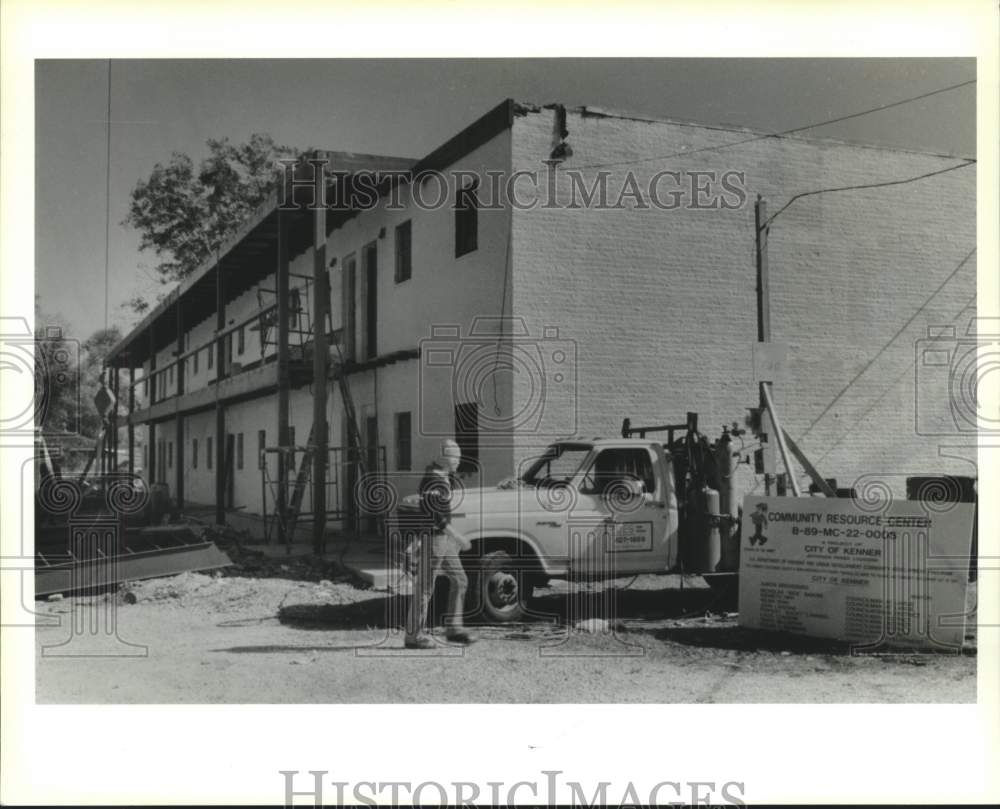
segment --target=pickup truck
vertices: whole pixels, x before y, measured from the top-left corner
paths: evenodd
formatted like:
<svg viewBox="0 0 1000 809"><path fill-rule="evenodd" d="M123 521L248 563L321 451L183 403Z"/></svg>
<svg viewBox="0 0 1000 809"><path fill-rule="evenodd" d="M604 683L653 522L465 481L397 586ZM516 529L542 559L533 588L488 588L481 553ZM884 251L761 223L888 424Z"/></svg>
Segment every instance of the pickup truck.
<svg viewBox="0 0 1000 809"><path fill-rule="evenodd" d="M452 526L471 540L472 548L461 555L470 579L468 611L481 612L486 620L496 623L518 621L525 615L534 588L555 577L595 581L642 574L677 572L712 573L736 566L719 564L718 513L714 515L716 559L706 558L699 540L710 536L711 519L696 491L704 491L705 467L714 467L713 451L701 435L700 442L665 444L641 438L612 438L557 441L537 458L524 464L522 473L493 487L456 489L452 499ZM419 524L419 498L415 495L405 498L397 512L396 531ZM703 447L697 470L684 448ZM684 485L678 493L676 482L679 478Z"/></svg>

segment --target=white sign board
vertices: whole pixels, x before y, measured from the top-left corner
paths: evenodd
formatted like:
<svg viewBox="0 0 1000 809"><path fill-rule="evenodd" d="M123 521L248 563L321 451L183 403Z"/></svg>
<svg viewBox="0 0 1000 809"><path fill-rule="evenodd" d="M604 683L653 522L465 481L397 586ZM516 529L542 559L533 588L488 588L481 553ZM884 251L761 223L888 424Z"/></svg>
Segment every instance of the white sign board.
<svg viewBox="0 0 1000 809"><path fill-rule="evenodd" d="M957 649L964 642L965 600L974 512L974 504L927 505L913 501L892 502L879 510L866 510L850 499L746 497L744 501L740 559L739 622L741 626L843 640L870 648L895 645Z"/></svg>
<svg viewBox="0 0 1000 809"><path fill-rule="evenodd" d="M786 374L788 347L784 342L758 342L753 345L753 362L755 381L778 383L786 380Z"/></svg>

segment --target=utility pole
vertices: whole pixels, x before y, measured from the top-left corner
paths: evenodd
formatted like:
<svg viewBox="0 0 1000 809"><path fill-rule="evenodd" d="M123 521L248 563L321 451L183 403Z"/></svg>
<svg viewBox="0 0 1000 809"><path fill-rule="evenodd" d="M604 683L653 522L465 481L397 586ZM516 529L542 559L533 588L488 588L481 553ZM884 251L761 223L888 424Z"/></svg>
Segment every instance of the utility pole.
<svg viewBox="0 0 1000 809"><path fill-rule="evenodd" d="M797 498L800 493L789 459L789 453L781 426L778 421L771 394L771 380L760 380L759 385L759 403L765 482L765 493L770 496L772 484L775 480L775 460L774 445L779 449L793 493ZM759 194L755 204L755 228L757 291L758 343L771 343L769 295L768 239L770 226L767 221L766 204ZM779 482L777 495L784 495L783 485Z"/></svg>
<svg viewBox="0 0 1000 809"><path fill-rule="evenodd" d="M755 205L756 288L757 314L757 335L758 343L770 343L769 273L767 243L769 227L766 223L766 203L758 193ZM767 404L767 393L765 388L769 383L762 380L759 384L759 397L760 429L762 440L762 453L766 495L770 496L775 473L774 452L773 447L770 443L773 439L773 426Z"/></svg>

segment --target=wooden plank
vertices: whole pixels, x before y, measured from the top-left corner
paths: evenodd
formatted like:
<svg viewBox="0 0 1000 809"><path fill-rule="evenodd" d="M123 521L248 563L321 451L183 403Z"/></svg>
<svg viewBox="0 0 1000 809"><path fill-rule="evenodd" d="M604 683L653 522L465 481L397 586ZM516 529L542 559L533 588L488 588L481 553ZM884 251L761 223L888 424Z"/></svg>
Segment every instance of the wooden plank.
<svg viewBox="0 0 1000 809"><path fill-rule="evenodd" d="M791 487L795 496L799 498L801 494L794 471L789 459L789 453L785 441L785 435L777 415L770 393L770 383L764 382L761 386L761 390L769 414L774 427L774 432Z"/></svg>
<svg viewBox="0 0 1000 809"><path fill-rule="evenodd" d="M826 497L832 498L837 496L835 490L831 488L827 482L819 473L787 432L783 430L783 435L789 449L799 462L815 484Z"/></svg>

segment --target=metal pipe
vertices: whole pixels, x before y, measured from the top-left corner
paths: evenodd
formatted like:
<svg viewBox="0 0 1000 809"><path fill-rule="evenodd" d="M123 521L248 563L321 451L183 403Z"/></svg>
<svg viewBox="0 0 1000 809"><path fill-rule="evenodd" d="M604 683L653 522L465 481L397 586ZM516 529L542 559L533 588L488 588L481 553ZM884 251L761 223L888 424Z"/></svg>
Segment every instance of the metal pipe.
<svg viewBox="0 0 1000 809"><path fill-rule="evenodd" d="M778 445L794 496L799 497L801 493L789 457L789 453L781 426L770 393L770 382L762 382L760 388L774 427L773 431Z"/></svg>

